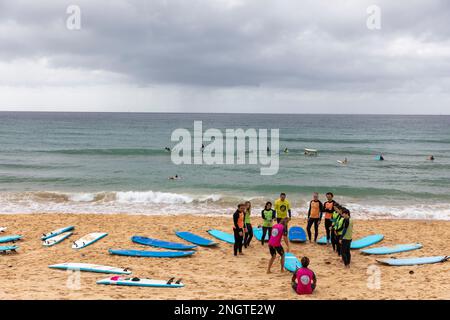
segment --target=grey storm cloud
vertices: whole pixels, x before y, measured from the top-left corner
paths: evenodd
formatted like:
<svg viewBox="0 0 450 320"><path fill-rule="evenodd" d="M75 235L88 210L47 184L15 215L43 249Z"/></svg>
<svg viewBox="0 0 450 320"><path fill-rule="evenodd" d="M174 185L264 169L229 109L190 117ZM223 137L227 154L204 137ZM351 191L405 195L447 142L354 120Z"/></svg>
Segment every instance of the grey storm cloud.
<svg viewBox="0 0 450 320"><path fill-rule="evenodd" d="M124 82L142 87L153 86L174 86L198 88L275 88L335 92L387 92L416 93L421 90L444 93L450 89L450 26L447 21L450 14L450 2L442 0L376 1L356 0L352 1L234 0L166 0L146 1L142 0L90 1L19 1L0 1L0 63L10 63L20 60L45 59L49 68L104 72L106 79L111 73L111 82ZM68 5L78 5L81 10L81 30L70 31L66 27ZM375 3L381 10L381 30L370 30L365 26L368 15L366 9ZM0 80L4 85L8 80L0 76Z"/></svg>
<svg viewBox="0 0 450 320"><path fill-rule="evenodd" d="M167 1L17 1L1 2L0 25L16 26L11 33L0 33L0 56L3 60L34 57L46 57L52 67L64 67L106 70L125 75L132 81L143 84L164 83L205 86L289 86L305 88L340 88L349 85L355 88L366 85L390 88L416 76L439 79L447 76L449 68L448 51L446 57L423 56L413 51L395 55L387 51L387 46L398 38L404 37L418 40L423 44L448 45L450 28L448 24L449 4L445 1L382 1L377 4L381 8L382 30L370 30L366 27L367 9L371 1L247 1ZM66 9L71 3L81 7L82 30L71 31L66 28Z"/></svg>

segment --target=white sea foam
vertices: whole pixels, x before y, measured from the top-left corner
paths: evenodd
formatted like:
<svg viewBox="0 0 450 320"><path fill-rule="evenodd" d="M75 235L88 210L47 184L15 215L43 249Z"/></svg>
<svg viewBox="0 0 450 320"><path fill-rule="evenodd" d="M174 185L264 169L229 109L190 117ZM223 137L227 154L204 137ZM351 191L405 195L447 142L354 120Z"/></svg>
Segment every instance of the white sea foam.
<svg viewBox="0 0 450 320"><path fill-rule="evenodd" d="M109 214L118 213L151 215L160 214L177 214L228 215L235 211L236 204L244 200L251 200L253 205L253 215L257 218L267 198L260 196L250 196L223 194L197 194L150 191L88 192L84 193L50 192L30 192L18 193L0 192L0 213L10 214L19 213L88 213ZM423 203L413 203L409 202L404 205L398 203L378 205L376 201L359 203L356 199L339 199L339 201L351 210L352 216L358 219L415 219L450 220L450 203L429 204ZM306 217L308 208L306 199L298 199L292 198L293 216Z"/></svg>

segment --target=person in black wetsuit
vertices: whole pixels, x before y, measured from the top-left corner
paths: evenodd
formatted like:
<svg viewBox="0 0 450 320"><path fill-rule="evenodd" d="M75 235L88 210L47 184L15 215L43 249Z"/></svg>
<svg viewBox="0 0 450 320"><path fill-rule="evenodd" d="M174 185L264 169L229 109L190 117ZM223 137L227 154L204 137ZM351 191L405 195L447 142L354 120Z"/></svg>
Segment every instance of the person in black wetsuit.
<svg viewBox="0 0 450 320"><path fill-rule="evenodd" d="M327 242L327 246L330 242L331 238L331 236L332 216L335 210L335 206L338 204L333 199L334 196L332 192L327 192L326 195L327 200L323 205L323 210L325 214L325 223L324 223L326 234Z"/></svg>
<svg viewBox="0 0 450 320"><path fill-rule="evenodd" d="M242 203L238 205L238 208L233 215L233 221L234 241L235 239L234 248L234 254L236 257L238 253L242 255L243 240L244 234L247 231L245 230L244 217L246 208L245 204Z"/></svg>
<svg viewBox="0 0 450 320"><path fill-rule="evenodd" d="M314 234L314 242L318 241L317 240L318 234L318 227L321 221L322 217L323 210L323 206L322 202L318 199L319 197L318 193L314 191L313 195L313 199L310 201L308 213L307 232L310 243L312 237L311 232L311 228L314 223L315 236Z"/></svg>
<svg viewBox="0 0 450 320"><path fill-rule="evenodd" d="M250 244L251 241L253 237L253 231L251 221L251 204L250 200L245 202L246 208L244 216L244 225L246 232L245 231L244 242L244 247L247 248Z"/></svg>

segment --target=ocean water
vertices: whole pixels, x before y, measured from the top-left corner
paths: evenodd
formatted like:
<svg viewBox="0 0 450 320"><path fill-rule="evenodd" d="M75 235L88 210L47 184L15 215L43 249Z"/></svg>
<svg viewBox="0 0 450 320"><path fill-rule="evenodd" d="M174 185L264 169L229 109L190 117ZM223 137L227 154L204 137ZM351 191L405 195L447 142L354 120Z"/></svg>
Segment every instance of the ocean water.
<svg viewBox="0 0 450 320"><path fill-rule="evenodd" d="M450 219L450 116L298 115L230 114L35 113L0 112L0 213L23 213L60 212L64 213L195 214L229 214L240 200L251 200L257 213L266 200L275 200L280 192L286 192L293 206L294 215L305 216L312 191L320 192L323 201L325 192L331 191L336 195L335 199L351 209L356 218ZM174 165L164 147L172 147L176 144L170 141L172 131L180 127L193 131L193 122L203 120L203 129L276 128L280 129L280 149L289 148L289 154L281 153L279 173L272 176L261 176L259 165ZM303 148L319 149L318 157L308 157L303 154ZM374 156L383 152L386 161L375 161ZM350 162L343 167L336 161L346 157ZM167 178L177 173L182 179L174 181ZM433 163L425 158L433 154L436 159Z"/></svg>

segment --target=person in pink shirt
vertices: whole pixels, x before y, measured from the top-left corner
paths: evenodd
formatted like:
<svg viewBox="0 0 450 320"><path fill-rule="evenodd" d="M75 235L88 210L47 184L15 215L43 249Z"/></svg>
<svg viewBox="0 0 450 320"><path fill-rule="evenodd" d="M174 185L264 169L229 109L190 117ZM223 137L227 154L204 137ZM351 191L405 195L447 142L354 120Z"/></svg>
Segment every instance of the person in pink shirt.
<svg viewBox="0 0 450 320"><path fill-rule="evenodd" d="M273 226L268 243L271 256L268 267L267 274L271 273L271 268L276 258L277 252L280 256L281 270L282 273L284 270L284 250L281 244L281 239L283 238L287 248L287 252L289 252L289 244L287 236L287 226L288 218L284 218L278 223Z"/></svg>
<svg viewBox="0 0 450 320"><path fill-rule="evenodd" d="M317 280L314 272L308 268L310 261L308 257L303 257L301 260L302 267L297 269L292 278L292 287L296 293L301 295L306 294L312 294L316 286Z"/></svg>

